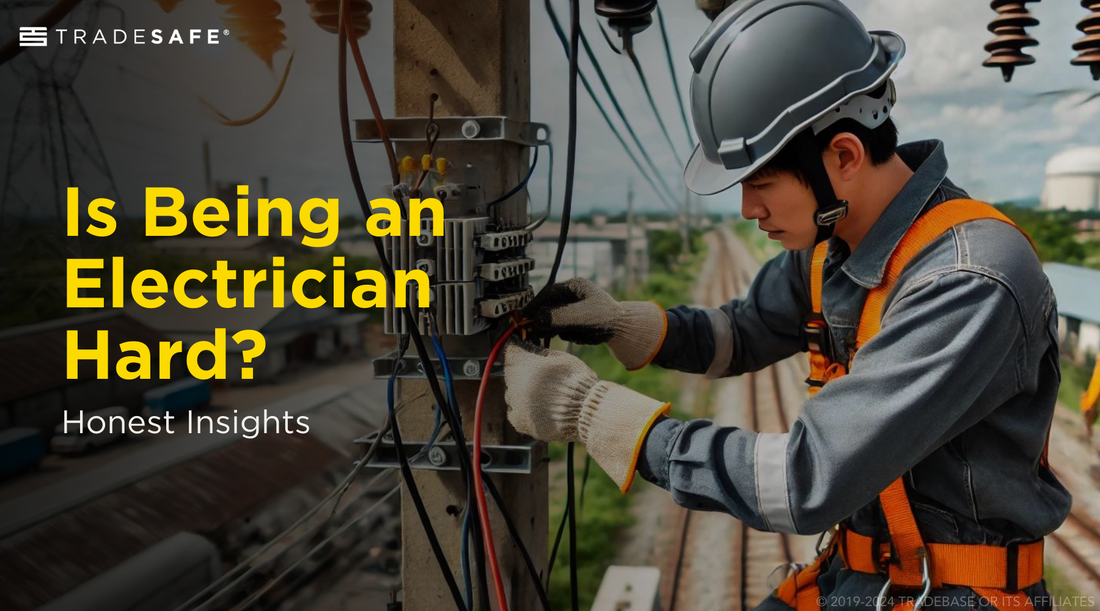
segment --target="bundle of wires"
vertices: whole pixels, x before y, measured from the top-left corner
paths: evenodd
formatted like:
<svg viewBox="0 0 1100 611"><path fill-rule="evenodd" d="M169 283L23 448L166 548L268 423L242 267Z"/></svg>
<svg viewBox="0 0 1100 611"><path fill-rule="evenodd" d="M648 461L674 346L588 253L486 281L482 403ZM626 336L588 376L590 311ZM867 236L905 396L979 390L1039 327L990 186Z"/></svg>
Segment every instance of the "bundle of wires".
<svg viewBox="0 0 1100 611"><path fill-rule="evenodd" d="M362 182L352 144L346 79L347 61L347 49L349 41L360 77L384 145L394 185L399 184L395 154L385 129L383 118L367 72L349 16L347 0L340 0L340 14L338 32L338 73L341 133L346 157L357 199L367 220L372 213ZM446 585L458 609L470 609L459 588L438 540L415 482L399 436L397 421L392 422L402 476ZM458 447L466 447L462 428L454 416L454 407L445 397L433 367L425 367L425 378ZM411 310L403 307L402 314L410 331L406 339L411 340L421 361L427 363L431 360L422 336L415 332L417 322ZM394 282L394 273L381 239L373 237L382 272L392 293ZM465 483L469 488L472 470L469 456L464 452L457 452ZM484 549L475 535L475 552L478 559L484 558ZM482 607L488 609L486 588L482 587Z"/></svg>
<svg viewBox="0 0 1100 611"><path fill-rule="evenodd" d="M349 40L354 58L390 163L393 185L399 184L395 154L386 132L381 113L348 16L348 0L340 0L340 10L338 70L341 131L348 164L357 198L364 215L369 219L371 213L352 147L346 83L346 53ZM508 607L493 543L482 481L487 481L491 494L494 489L480 468L481 432L480 418L492 363L515 329L513 325L498 339L486 365L475 413L474 461L464 452L457 452L468 491L471 487L478 506L480 524L465 520L473 537L479 567L485 565L480 561L488 550L499 610L507 611ZM579 30L579 0L571 0L571 43L569 100L570 108L565 192L559 241L547 286L555 281L567 241L572 199L576 154L577 58ZM464 600L441 548L416 486L403 448L396 416L391 404L391 424L403 478L445 581L458 609L472 609L470 586ZM449 396L445 397L433 367L424 367L427 382L458 447L466 446L447 361L438 338L433 336L432 340L443 366ZM427 364L430 360L423 338L415 331L418 326L412 311L405 307L402 312L410 332L402 341L402 354L410 339L421 361ZM510 517L501 504L500 509L511 532L522 552L543 604L549 610L549 605L531 561L519 538ZM381 269L392 292L394 272L380 238L374 238ZM571 598L574 611L578 608L576 581L576 564L574 560L571 564ZM570 512L570 548L573 555L576 541L574 512ZM479 588L481 608L488 610L486 586ZM570 469L569 501L572 505L572 444L570 444ZM464 565L463 574L469 576L469 568ZM530 172L519 187L526 186ZM485 571L480 569L477 574L484 579ZM468 565L467 555L463 554L463 564Z"/></svg>

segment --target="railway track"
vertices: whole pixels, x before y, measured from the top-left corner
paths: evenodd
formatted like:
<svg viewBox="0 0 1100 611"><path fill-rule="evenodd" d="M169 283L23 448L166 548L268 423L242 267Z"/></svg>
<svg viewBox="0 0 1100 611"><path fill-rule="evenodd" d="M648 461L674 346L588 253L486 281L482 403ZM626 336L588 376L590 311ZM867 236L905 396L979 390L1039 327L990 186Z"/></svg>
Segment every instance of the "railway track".
<svg viewBox="0 0 1100 611"><path fill-rule="evenodd" d="M1100 586L1100 572L1097 568L1100 564L1100 528L1089 518L1076 512L1071 512L1065 524L1056 532L1050 535L1051 540L1063 551L1065 555L1086 577L1092 581L1094 586Z"/></svg>
<svg viewBox="0 0 1100 611"><path fill-rule="evenodd" d="M757 531L725 515L681 510L675 525L677 531L665 570L671 581L670 593L666 598L666 610L707 608L750 609L766 597L777 584L768 582L777 566L797 561L808 549L804 543L789 535ZM740 376L740 380L723 380L715 382L715 421L720 424L741 426L757 432L786 432L791 418L785 410L785 385L779 369L791 367L791 363L781 363L757 372ZM732 234L719 230L712 245L718 258L706 305L717 306L743 294L755 276L744 260L747 252L735 251ZM707 569L703 564L711 565L716 562L719 566ZM717 584L722 584L723 591L716 591ZM715 545L727 541L728 545Z"/></svg>

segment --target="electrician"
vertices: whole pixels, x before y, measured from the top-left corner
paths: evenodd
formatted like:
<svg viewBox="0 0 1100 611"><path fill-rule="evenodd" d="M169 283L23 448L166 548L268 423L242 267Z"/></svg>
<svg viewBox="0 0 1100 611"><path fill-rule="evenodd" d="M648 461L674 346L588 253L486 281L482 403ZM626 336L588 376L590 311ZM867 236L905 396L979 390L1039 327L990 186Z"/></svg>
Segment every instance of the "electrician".
<svg viewBox="0 0 1100 611"><path fill-rule="evenodd" d="M700 142L685 170L685 182L697 194L713 194L741 184L742 214L784 247L783 253L765 264L746 295L716 309L617 301L588 281L576 279L554 285L525 310L535 337L557 336L577 343L605 343L630 371L650 365L721 377L756 371L800 352L810 353L810 395L788 434L765 433L667 417L670 404L604 380L574 356L515 341L507 347L505 377L509 418L517 430L546 441L579 441L625 493L637 472L689 509L726 512L758 530L831 536L817 560L791 574L758 608L770 610L831 608L968 609L991 605L1004 611L1052 608L1043 580L1043 538L1064 522L1072 499L1047 465L1045 446L1059 385L1056 308L1053 293L1027 236L990 206L972 200L948 179L943 143L932 140L897 146L891 74L904 54L904 42L892 32L870 32L837 0L742 0L734 3L713 22L690 54L692 114Z"/></svg>
<svg viewBox="0 0 1100 611"><path fill-rule="evenodd" d="M1098 399L1100 399L1100 358L1098 358L1096 363L1088 386L1081 398L1080 409L1086 425L1087 433L1091 438L1092 433L1092 429L1097 419L1098 413Z"/></svg>

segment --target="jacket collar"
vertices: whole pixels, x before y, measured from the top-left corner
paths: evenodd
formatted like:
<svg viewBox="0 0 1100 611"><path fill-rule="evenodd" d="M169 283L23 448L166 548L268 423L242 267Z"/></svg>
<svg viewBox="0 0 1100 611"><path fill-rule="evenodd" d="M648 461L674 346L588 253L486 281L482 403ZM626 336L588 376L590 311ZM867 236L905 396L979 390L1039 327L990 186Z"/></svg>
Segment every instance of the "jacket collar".
<svg viewBox="0 0 1100 611"><path fill-rule="evenodd" d="M840 268L856 283L868 289L878 286L882 281L888 259L906 232L944 181L948 166L943 143L938 140L927 140L900 145L897 150L899 156L915 173L876 221L856 249ZM837 244L838 238L833 237L830 249L838 246L846 250L846 245Z"/></svg>

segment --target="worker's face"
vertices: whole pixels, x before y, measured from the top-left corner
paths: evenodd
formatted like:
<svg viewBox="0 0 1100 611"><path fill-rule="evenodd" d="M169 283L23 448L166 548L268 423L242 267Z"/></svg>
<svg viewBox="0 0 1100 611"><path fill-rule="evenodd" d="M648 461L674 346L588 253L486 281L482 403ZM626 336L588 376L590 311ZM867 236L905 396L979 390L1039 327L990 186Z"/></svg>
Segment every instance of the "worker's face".
<svg viewBox="0 0 1100 611"><path fill-rule="evenodd" d="M742 182L742 215L745 219L757 221L758 229L768 232L768 237L779 242L786 250L799 250L813 247L818 229L813 219L818 206L811 189L790 172L779 172L764 176L751 176Z"/></svg>

